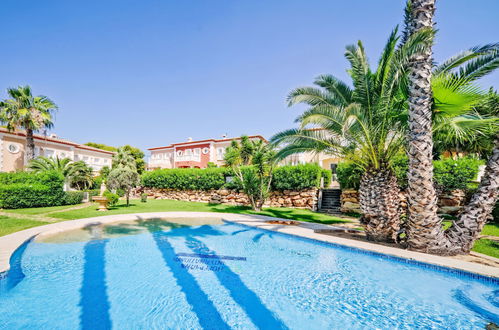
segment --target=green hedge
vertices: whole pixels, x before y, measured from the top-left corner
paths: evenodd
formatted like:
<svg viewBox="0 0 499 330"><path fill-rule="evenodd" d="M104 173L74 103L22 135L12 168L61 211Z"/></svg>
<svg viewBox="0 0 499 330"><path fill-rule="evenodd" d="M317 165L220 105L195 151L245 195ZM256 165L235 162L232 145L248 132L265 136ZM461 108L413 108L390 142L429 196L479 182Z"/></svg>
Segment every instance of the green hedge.
<svg viewBox="0 0 499 330"><path fill-rule="evenodd" d="M84 197L84 192L82 191L69 191L65 193L65 197L64 204L67 205L73 205L82 203L82 201Z"/></svg>
<svg viewBox="0 0 499 330"><path fill-rule="evenodd" d="M150 188L155 188L185 190L205 190L226 188L231 189L240 189L236 181L225 183L225 176L233 175L231 169L227 168L209 168L205 169L164 169L147 172L142 175L142 186ZM274 170L272 188L274 190L299 190L319 186L322 176L326 186L330 184L331 180L331 172L323 169L315 164L304 164L306 165L288 166L279 167Z"/></svg>
<svg viewBox="0 0 499 330"><path fill-rule="evenodd" d="M225 175L229 170L225 168L209 168L205 169L162 169L144 173L142 176L142 184L144 187L169 189L184 190L201 190L220 189L225 183Z"/></svg>
<svg viewBox="0 0 499 330"><path fill-rule="evenodd" d="M320 186L321 178L324 178L324 186L328 187L331 182L331 171L322 169L318 164L306 164L302 165L290 166L282 166L274 169L272 185L273 190L300 190Z"/></svg>
<svg viewBox="0 0 499 330"><path fill-rule="evenodd" d="M336 173L337 179L342 189L352 189L359 190L360 181L363 171L359 166L352 162L344 161L346 162L339 163L336 169Z"/></svg>
<svg viewBox="0 0 499 330"><path fill-rule="evenodd" d="M63 187L64 180L63 176L56 172L50 171L42 173L21 172L11 173L0 173L0 208L24 208L63 205L66 201L66 196Z"/></svg>
<svg viewBox="0 0 499 330"><path fill-rule="evenodd" d="M478 170L480 165L484 164L484 161L469 157L464 157L456 160L450 158L441 160L434 161L434 178L435 184L445 191L460 189L466 189L470 187L472 181L477 178ZM349 188L358 189L360 183L360 179L363 171L359 166L351 162L343 162L338 165L337 172L338 180L341 187L345 189ZM397 178L400 187L403 189L407 188L408 158L404 155L400 155L395 158L393 162L393 169Z"/></svg>

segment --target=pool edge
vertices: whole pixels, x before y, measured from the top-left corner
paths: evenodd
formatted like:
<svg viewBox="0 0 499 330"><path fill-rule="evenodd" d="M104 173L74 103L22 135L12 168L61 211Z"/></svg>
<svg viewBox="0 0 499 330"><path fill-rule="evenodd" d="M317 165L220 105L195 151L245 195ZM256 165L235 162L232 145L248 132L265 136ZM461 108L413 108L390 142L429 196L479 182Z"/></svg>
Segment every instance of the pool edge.
<svg viewBox="0 0 499 330"><path fill-rule="evenodd" d="M158 217L164 218L173 217L208 217L221 218L225 221L294 236L353 249L360 250L381 256L403 259L407 262L415 262L438 267L477 275L494 281L499 281L499 269L494 267L451 258L427 254L365 242L316 233L313 231L318 228L330 228L334 226L305 222L300 222L300 226L270 225L264 221L269 220L284 220L279 218L257 215L247 215L228 213L204 212L151 212L149 213L140 213L111 215L73 220L54 223L28 229L0 237L0 278L7 276L10 266L10 258L17 249L34 236L53 234L69 230L78 229L92 223L104 224L120 221L131 221L139 219L148 219Z"/></svg>

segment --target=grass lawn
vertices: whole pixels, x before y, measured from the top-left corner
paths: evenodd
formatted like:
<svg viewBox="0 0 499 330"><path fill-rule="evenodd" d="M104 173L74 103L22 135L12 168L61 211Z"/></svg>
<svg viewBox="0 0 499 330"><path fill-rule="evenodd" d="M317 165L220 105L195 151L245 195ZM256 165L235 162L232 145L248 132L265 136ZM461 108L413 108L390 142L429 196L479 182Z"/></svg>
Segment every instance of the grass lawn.
<svg viewBox="0 0 499 330"><path fill-rule="evenodd" d="M22 230L27 229L38 226L48 224L48 222L41 221L29 219L19 218L14 218L6 216L0 215L0 236L2 236L15 232Z"/></svg>
<svg viewBox="0 0 499 330"><path fill-rule="evenodd" d="M260 212L254 212L248 207L221 205L219 204L215 205L203 203L168 200L148 200L145 204L137 200L131 200L131 204L128 208L124 203L110 208L108 212L98 212L96 204L83 208L73 209L75 205L9 210L2 210L11 216L0 216L0 236L6 235L21 230L50 223L44 220L48 217L53 219L53 222L108 215L117 214L171 211L210 212L227 213L250 214L257 214L289 219L330 224L351 222L349 219L341 218L313 212L308 210L285 208L267 208ZM15 216L23 216L23 218L18 218Z"/></svg>

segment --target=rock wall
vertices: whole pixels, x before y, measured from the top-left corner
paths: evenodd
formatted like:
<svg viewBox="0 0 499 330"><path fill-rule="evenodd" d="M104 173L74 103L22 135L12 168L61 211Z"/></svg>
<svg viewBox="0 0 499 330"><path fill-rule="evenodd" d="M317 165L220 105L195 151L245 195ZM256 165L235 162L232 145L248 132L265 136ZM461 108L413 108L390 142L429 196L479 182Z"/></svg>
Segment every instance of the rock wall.
<svg viewBox="0 0 499 330"><path fill-rule="evenodd" d="M449 192L443 192L438 195L438 213L440 214L457 215L462 209L465 203L466 195L464 191L460 190L456 190ZM342 190L341 199L341 212L346 213L352 212L355 213L361 213L358 193L356 190L345 189L347 190ZM400 205L402 214L407 212L407 193L403 191L399 194L401 203Z"/></svg>
<svg viewBox="0 0 499 330"><path fill-rule="evenodd" d="M248 198L244 193L233 190L211 190L207 191L199 190L179 190L148 188L137 188L132 193L132 198L140 198L141 193L146 193L150 199L167 199L211 203L216 204L239 205L250 205ZM288 191L290 190L272 192L269 198L264 205L266 207L281 207L304 208L316 210L318 202L318 189L314 188L300 191Z"/></svg>

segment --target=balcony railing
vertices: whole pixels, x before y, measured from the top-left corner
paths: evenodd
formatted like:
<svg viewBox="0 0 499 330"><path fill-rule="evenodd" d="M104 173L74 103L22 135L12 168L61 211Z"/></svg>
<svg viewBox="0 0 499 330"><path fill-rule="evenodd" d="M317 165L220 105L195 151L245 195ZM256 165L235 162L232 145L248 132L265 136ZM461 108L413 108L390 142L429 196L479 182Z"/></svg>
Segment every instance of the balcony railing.
<svg viewBox="0 0 499 330"><path fill-rule="evenodd" d="M175 161L178 162L185 161L189 161L200 162L201 160L201 159L200 155L180 155L182 156L176 155L175 157Z"/></svg>

